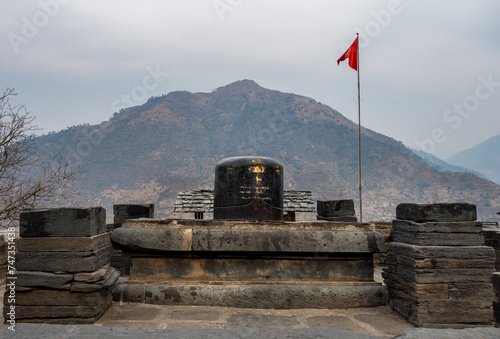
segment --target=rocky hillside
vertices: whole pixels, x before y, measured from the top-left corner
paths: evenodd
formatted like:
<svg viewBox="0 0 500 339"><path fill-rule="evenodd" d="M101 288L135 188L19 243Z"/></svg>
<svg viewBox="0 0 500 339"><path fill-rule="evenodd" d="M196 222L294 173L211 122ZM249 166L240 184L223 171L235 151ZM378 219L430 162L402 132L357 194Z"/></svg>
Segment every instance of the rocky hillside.
<svg viewBox="0 0 500 339"><path fill-rule="evenodd" d="M257 155L275 158L284 164L286 190L312 190L316 199L327 199L339 197L358 199L357 146L357 125L333 109L304 96L265 89L251 80L242 80L220 88L211 93L173 92L164 96L152 98L142 106L131 107L116 113L110 120L94 126L77 126L37 138L40 152L47 156L59 153L75 167L82 169L79 185L94 196L93 205L102 205L109 210L114 203L155 202L158 217L172 216L174 198L179 190L213 188L214 165L223 158L241 155ZM401 202L432 202L465 201L478 204L481 218L494 220L494 213L500 211L500 186L472 174L437 171L396 140L367 129L362 129L363 171L363 220L389 220L393 218L397 204Z"/></svg>

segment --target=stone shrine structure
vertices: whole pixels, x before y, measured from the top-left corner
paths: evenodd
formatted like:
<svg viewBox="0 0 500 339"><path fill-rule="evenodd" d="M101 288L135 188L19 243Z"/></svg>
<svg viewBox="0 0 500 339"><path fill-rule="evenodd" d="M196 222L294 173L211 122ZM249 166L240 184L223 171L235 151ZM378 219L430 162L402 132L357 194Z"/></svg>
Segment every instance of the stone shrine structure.
<svg viewBox="0 0 500 339"><path fill-rule="evenodd" d="M411 324L421 327L460 328L478 325L491 325L493 321L491 307L494 296L490 275L495 271L495 250L485 245L481 223L476 221L476 206L472 204L460 203L451 204L399 204L396 210L396 218L393 222L393 240L390 244L387 256L387 266L384 270L383 277L388 289L390 306Z"/></svg>

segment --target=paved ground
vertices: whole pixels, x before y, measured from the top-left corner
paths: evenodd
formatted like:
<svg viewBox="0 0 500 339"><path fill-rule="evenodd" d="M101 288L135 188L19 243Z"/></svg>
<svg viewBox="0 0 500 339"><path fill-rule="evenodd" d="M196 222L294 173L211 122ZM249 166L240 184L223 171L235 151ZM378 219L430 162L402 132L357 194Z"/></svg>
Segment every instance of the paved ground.
<svg viewBox="0 0 500 339"><path fill-rule="evenodd" d="M283 310L229 308L221 307L187 306L167 306L131 303L113 304L115 305L96 323L103 326L132 329L220 329L260 331L265 330L286 330L304 328L325 328L350 331L382 338L391 338L412 326L395 314L387 307L324 310L318 309L305 309Z"/></svg>
<svg viewBox="0 0 500 339"><path fill-rule="evenodd" d="M0 338L145 338L156 338L161 337L194 339L225 338L340 338L359 339L382 338L485 338L483 339L500 338L500 329L491 327L459 330L446 330L416 329L397 315L388 307L341 309L295 309L289 310L257 309L193 306L171 306L134 303L121 303L115 302L110 310L94 325L60 325L17 323L15 332L9 330L7 325L0 325ZM3 299L4 285L0 289L0 300Z"/></svg>

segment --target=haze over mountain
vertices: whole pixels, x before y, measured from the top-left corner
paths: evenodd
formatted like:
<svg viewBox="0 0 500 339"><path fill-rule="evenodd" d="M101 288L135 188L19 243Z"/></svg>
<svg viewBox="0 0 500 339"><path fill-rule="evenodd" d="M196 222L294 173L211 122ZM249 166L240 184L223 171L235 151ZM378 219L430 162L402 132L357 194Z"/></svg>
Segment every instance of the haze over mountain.
<svg viewBox="0 0 500 339"><path fill-rule="evenodd" d="M316 199L351 198L358 202L358 126L334 109L303 96L266 89L250 80L242 80L220 88L210 93L173 92L163 96L150 98L144 105L127 108L118 112L108 121L92 126L74 126L65 130L36 138L41 155L49 156L59 153L74 166L83 169L78 185L96 198L91 204L104 206L109 211L115 203L155 203L156 217L172 216L175 197L180 190L213 188L215 164L223 158L242 155L257 155L275 158L284 164L286 190L312 190ZM464 201L476 203L481 218L495 220L495 212L500 211L500 186L469 173L441 172L433 168L396 140L364 128L362 132L363 174L363 220L389 220L393 218L397 204L403 202L429 203L434 202Z"/></svg>
<svg viewBox="0 0 500 339"><path fill-rule="evenodd" d="M499 134L471 148L462 151L454 155L448 159L449 162L458 165L468 167L481 173L491 180L500 185L500 134Z"/></svg>

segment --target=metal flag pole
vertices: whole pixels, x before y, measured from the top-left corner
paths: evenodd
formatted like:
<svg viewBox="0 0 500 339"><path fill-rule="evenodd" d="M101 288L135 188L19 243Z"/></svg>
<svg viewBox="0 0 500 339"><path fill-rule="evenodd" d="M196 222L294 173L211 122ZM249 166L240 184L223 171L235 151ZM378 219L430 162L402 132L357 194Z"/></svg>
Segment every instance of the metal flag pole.
<svg viewBox="0 0 500 339"><path fill-rule="evenodd" d="M361 154L361 125L360 102L360 77L359 46L359 33L355 33L357 34L357 66L358 88L358 162L359 184L359 194L360 222L363 222L362 215L362 177Z"/></svg>

